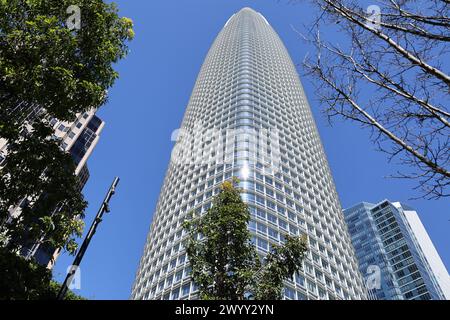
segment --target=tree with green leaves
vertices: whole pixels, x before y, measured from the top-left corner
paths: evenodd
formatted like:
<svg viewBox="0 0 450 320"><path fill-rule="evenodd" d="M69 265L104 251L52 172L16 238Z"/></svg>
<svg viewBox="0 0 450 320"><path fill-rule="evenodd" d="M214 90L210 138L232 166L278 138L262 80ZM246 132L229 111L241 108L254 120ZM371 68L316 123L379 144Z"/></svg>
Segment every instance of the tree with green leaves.
<svg viewBox="0 0 450 320"><path fill-rule="evenodd" d="M27 135L20 141L12 141L8 146L10 150L7 159L7 164L1 169L0 190L0 207L2 215L2 233L4 238L9 240L4 244L10 251L17 251L23 246L38 242L55 248L63 247L72 254L76 251L75 237L82 236L84 210L87 205L79 188L78 178L74 174L75 166L70 154L62 152L57 142L49 139L53 131L38 121L33 127L33 134ZM7 209L14 206L21 200L19 216L10 217Z"/></svg>
<svg viewBox="0 0 450 320"><path fill-rule="evenodd" d="M0 269L2 276L0 279L0 300L55 300L60 289L61 285L52 280L52 275L50 270L32 261L27 260L4 248L0 248ZM68 291L64 299L67 300L85 300L84 298L77 295L70 291ZM12 282L16 285L11 286Z"/></svg>
<svg viewBox="0 0 450 320"><path fill-rule="evenodd" d="M307 241L306 236L294 237L286 235L284 245L281 246L275 245L271 252L265 257L264 265L256 275L257 285L254 291L254 296L256 300L278 300L282 299L283 287L284 280L292 277L294 273L298 272L307 250Z"/></svg>
<svg viewBox="0 0 450 320"><path fill-rule="evenodd" d="M128 51L126 41L133 38L132 21L127 18L119 18L116 6L101 0L0 0L0 89L0 102L3 110L16 105L18 101L44 106L48 114L60 120L73 120L76 114L102 105L106 102L107 91L118 77L118 73L113 68L113 64L124 58ZM71 17L70 8L79 8L80 29L74 29L67 25Z"/></svg>
<svg viewBox="0 0 450 320"><path fill-rule="evenodd" d="M81 235L83 224L81 220L86 206L75 175L75 166L71 157L60 148L60 142L55 137L49 120L53 118L63 121L74 121L77 115L83 112L101 107L107 100L107 91L119 76L112 66L128 54L127 42L133 38L133 24L130 19L119 17L116 5L100 0L0 0L0 143L7 141L5 159L0 165L0 247L5 247L11 252L17 252L29 243L39 242L55 248L64 248L73 254L76 250L75 238ZM10 209L20 206L20 215L10 215ZM70 23L77 19L75 29ZM33 272L31 267L23 272ZM24 279L32 278L24 275Z"/></svg>
<svg viewBox="0 0 450 320"><path fill-rule="evenodd" d="M248 229L250 214L248 207L241 199L241 189L237 186L238 179L222 183L220 193L214 197L212 206L204 215L196 216L193 212L184 223L184 228L188 235L184 245L192 268L192 279L198 286L200 299L211 300L281 299L284 281L291 276L301 268L301 263L307 250L306 237L294 237L286 236L286 242L280 246L274 246L272 250L265 258L261 259L251 241L251 235Z"/></svg>

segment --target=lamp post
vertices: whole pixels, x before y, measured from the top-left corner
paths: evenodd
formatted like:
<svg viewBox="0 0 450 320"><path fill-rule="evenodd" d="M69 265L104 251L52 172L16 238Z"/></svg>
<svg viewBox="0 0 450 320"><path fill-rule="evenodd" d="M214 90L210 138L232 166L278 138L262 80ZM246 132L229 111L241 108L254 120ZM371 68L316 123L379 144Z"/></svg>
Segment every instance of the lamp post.
<svg viewBox="0 0 450 320"><path fill-rule="evenodd" d="M69 271L68 272L64 282L61 287L57 297L58 300L63 300L69 286L72 281L75 274L80 264L87 249L92 238L96 231L97 227L102 220L103 214L106 212L110 212L109 206L109 202L112 196L115 192L115 190L119 182L120 178L116 176L108 191L87 234L79 250Z"/></svg>

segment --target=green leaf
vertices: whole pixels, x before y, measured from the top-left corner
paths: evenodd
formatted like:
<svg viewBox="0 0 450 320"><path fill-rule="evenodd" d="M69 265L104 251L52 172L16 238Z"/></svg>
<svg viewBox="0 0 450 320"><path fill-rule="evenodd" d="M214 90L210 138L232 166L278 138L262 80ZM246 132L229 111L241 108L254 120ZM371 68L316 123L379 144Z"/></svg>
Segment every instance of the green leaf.
<svg viewBox="0 0 450 320"><path fill-rule="evenodd" d="M242 200L240 195L241 191L237 186L240 180L233 178L233 180L224 182L221 186L221 192L214 197L212 207L203 215L199 216L194 212L187 213L183 226L188 234L185 245L186 250L192 270L192 278L199 288L200 299L241 300L252 298L261 299L282 299L283 281L299 269L306 250L306 238L286 237L286 244L278 247L268 255L264 265L262 267L255 248L250 241L251 236L247 226L250 219L250 213L247 206ZM203 235L200 240L198 234Z"/></svg>

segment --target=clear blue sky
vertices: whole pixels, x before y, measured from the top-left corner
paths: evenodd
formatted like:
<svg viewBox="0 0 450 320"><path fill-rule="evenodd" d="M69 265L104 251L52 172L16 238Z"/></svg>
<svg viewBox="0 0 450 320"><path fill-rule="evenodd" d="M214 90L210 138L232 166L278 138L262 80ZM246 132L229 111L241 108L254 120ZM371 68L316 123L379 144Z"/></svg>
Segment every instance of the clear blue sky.
<svg viewBox="0 0 450 320"><path fill-rule="evenodd" d="M99 115L106 123L101 139L89 161L91 176L84 192L89 204L85 223L89 226L106 191L115 175L120 176L121 180L116 194L111 202L111 214L106 215L91 244L82 264L82 289L75 291L89 299L128 299L169 159L172 146L170 139L172 131L179 126L197 75L208 49L228 18L243 7L250 6L264 15L281 37L296 64L300 65L308 49L291 27L301 29L303 24L308 22L315 13L305 2L298 5L290 5L287 0L260 0L256 1L232 0L153 0L149 1L133 0L116 0L122 15L134 19L136 38L130 45L131 54L117 66L121 77L110 91L109 103L100 110ZM350 123L338 122L331 128L327 123L314 96L314 90L308 79L302 78L328 157L343 207L348 207L360 201L377 202L386 198L393 201L403 201L416 208L446 266L450 268L450 251L449 240L450 222L449 201L407 200L415 195L410 181L383 178L396 170L393 164L388 164L385 155L377 152L369 141L369 133ZM64 253L57 262L54 272L55 278L61 281L67 267L73 258ZM337 33L327 35L340 42L341 36Z"/></svg>

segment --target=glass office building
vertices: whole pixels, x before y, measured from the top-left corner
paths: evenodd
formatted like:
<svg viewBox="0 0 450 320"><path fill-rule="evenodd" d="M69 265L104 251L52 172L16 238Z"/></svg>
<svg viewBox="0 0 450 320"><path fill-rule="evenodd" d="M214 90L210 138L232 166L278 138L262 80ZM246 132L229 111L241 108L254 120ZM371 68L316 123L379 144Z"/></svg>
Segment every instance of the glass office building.
<svg viewBox="0 0 450 320"><path fill-rule="evenodd" d="M345 216L359 263L361 273L375 281L367 281L370 290L379 300L444 300L450 298L450 279L447 271L419 218L415 210L398 202L392 203L386 200L376 204L362 202L344 211Z"/></svg>
<svg viewBox="0 0 450 320"><path fill-rule="evenodd" d="M212 197L219 192L219 184L235 176L240 178L244 201L249 205L252 217L249 226L254 244L261 255L267 254L273 244L280 244L287 234L296 235L307 234L310 248L302 270L286 283L284 294L286 299L366 299L366 294L326 157L306 97L294 66L285 47L276 33L262 15L249 8L244 8L229 19L211 47L199 74L180 129L174 133L175 144L132 290L132 299L196 299L196 288L190 277L190 268L182 243L184 235L181 225L186 214L192 210L202 214L211 207Z"/></svg>

